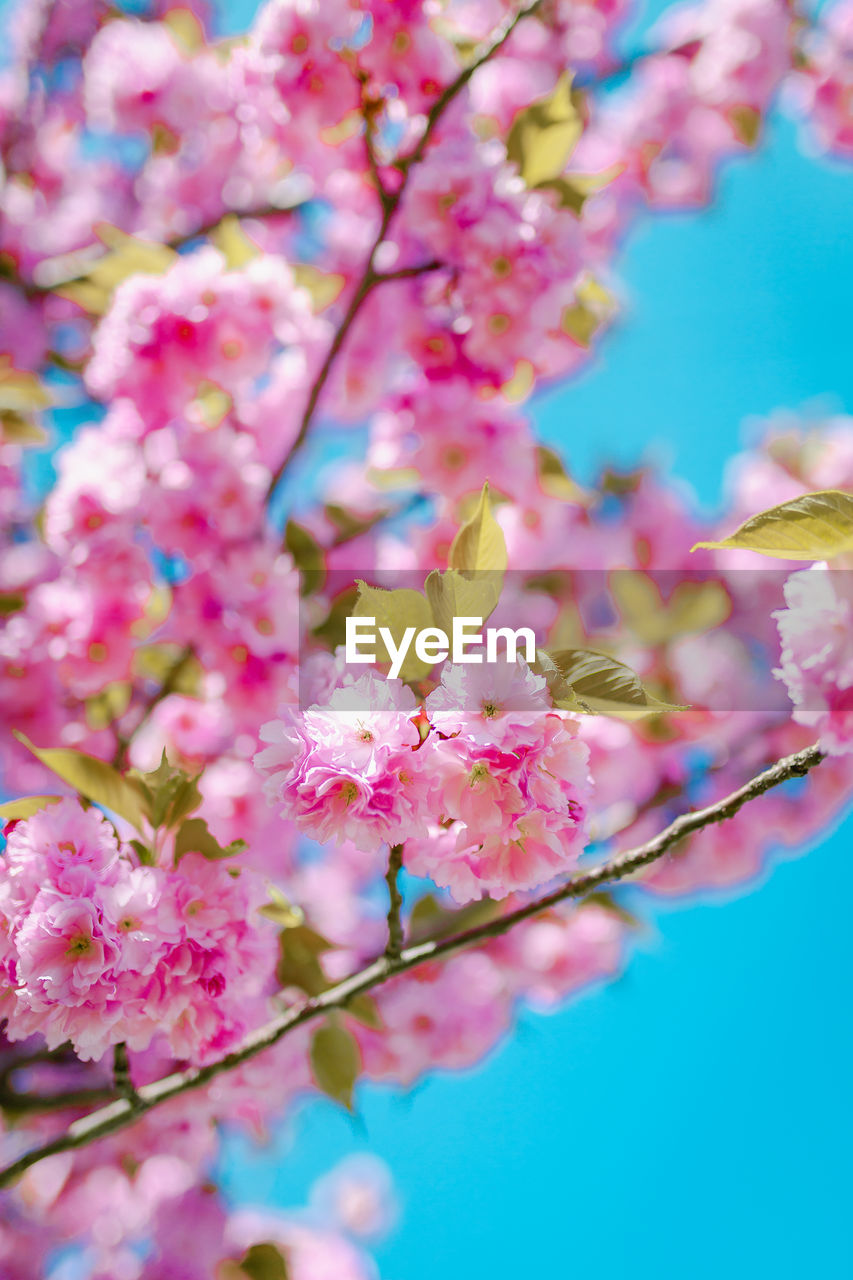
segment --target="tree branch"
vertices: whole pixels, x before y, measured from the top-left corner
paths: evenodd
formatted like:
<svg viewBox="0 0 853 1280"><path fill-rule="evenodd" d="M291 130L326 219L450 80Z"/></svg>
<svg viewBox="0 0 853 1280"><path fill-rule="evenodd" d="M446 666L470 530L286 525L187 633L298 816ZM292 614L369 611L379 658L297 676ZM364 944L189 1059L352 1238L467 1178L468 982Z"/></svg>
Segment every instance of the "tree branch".
<svg viewBox="0 0 853 1280"><path fill-rule="evenodd" d="M122 1042L114 1045L113 1066L113 1074L115 1093L135 1107L137 1097L131 1074L129 1059L126 1044Z"/></svg>
<svg viewBox="0 0 853 1280"><path fill-rule="evenodd" d="M375 178L382 213L379 229L368 255L363 272L331 342L329 349L309 391L297 434L287 453L273 475L267 491L267 503L271 500L282 477L304 444L321 396L348 334L364 303L376 286L391 279L400 279L420 274L424 270L435 270L435 266L382 273L375 271L376 256L386 237L403 198L412 168L420 163L445 111L471 79L475 72L500 50L523 19L534 14L544 0L535 1L506 20L499 32L445 88L429 111L423 133L412 151L395 164L402 177L397 190L391 194L381 182L377 166ZM375 161L372 134L367 135L369 165L373 173Z"/></svg>
<svg viewBox="0 0 853 1280"><path fill-rule="evenodd" d="M0 1187L9 1186L29 1168L54 1154L77 1149L130 1125L142 1114L235 1068L270 1047L298 1027L345 1005L354 997L420 965L500 936L519 923L568 900L580 899L607 884L618 882L662 858L671 848L693 833L734 816L745 804L793 778L803 777L825 757L816 745L781 760L720 801L699 810L683 814L650 841L575 876L557 888L500 917L456 935L406 948L397 956L384 955L299 1007L287 1011L247 1037L240 1047L215 1062L176 1073L139 1088L134 1103L122 1098L72 1123L65 1133L23 1155L0 1172Z"/></svg>
<svg viewBox="0 0 853 1280"><path fill-rule="evenodd" d="M11 1116L17 1116L34 1113L39 1114L61 1110L81 1109L109 1101L115 1097L115 1092L111 1089L103 1087L76 1090L58 1093L20 1093L13 1089L5 1088L0 1089L0 1110Z"/></svg>
<svg viewBox="0 0 853 1280"><path fill-rule="evenodd" d="M395 961L401 954L404 937L404 933L401 917L403 902L398 883L398 875L402 866L403 844L397 844L390 848L387 871L385 877L389 895L389 907L387 915L388 941L385 950L385 957Z"/></svg>

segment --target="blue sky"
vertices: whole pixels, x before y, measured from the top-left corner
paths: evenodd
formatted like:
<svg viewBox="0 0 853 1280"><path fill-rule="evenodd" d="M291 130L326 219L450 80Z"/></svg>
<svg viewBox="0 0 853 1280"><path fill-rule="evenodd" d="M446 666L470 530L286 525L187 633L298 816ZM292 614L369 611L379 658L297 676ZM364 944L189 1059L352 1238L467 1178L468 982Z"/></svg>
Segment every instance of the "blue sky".
<svg viewBox="0 0 853 1280"><path fill-rule="evenodd" d="M326 1102L311 1103L263 1151L232 1141L224 1177L234 1200L299 1205L311 1181L344 1154L370 1148L389 1162L402 1204L401 1223L377 1253L385 1280L429 1280L504 1276L652 1280L835 1279L853 1272L849 1211L853 1141L850 917L852 820L806 856L776 866L762 884L731 900L684 904L658 912L651 932L639 940L624 978L547 1017L524 1015L516 1036L473 1072L434 1077L410 1094L364 1085L355 1122ZM831 408L853 410L849 320L853 285L850 221L852 173L803 158L789 123L779 120L761 157L729 166L715 208L701 215L658 218L637 229L621 260L625 309L588 373L535 406L542 436L561 447L581 480L604 460L630 464L651 453L689 482L705 506L717 504L725 462L740 444L744 418L820 399ZM239 30L251 3L228 3L230 26Z"/></svg>
<svg viewBox="0 0 853 1280"><path fill-rule="evenodd" d="M310 1104L265 1151L234 1143L227 1183L235 1198L299 1204L310 1180L347 1152L369 1148L388 1160L404 1206L400 1225L378 1253L385 1280L431 1280L515 1275L647 1280L835 1279L853 1271L849 1213L853 1138L850 917L852 819L804 857L776 865L763 882L733 899L684 904L658 912L650 935L640 940L624 977L549 1017L525 1015L516 1036L473 1072L435 1077L410 1094L362 1086L356 1123L324 1102ZM607 337L597 362L581 379L547 396L535 410L544 437L561 446L580 479L606 458L630 463L652 453L690 483L705 506L716 505L726 461L741 443L744 418L820 399L831 408L853 410L849 315L853 290L853 254L849 232L853 174L805 159L788 122L778 121L762 156L727 169L715 208L701 215L663 217L647 224L628 243L620 267L626 303L621 324Z"/></svg>

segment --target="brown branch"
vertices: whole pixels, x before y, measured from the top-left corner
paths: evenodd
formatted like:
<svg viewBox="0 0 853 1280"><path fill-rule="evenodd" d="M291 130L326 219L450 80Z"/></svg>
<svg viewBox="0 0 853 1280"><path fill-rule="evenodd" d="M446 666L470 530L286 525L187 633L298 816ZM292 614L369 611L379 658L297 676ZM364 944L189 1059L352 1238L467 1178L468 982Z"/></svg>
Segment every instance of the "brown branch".
<svg viewBox="0 0 853 1280"><path fill-rule="evenodd" d="M404 174L421 161L440 121L445 111L478 70L500 51L523 20L534 15L545 0L534 0L534 2L512 14L508 15L498 32L492 36L488 43L475 53L474 57L437 98L427 116L426 128L412 152L397 163Z"/></svg>
<svg viewBox="0 0 853 1280"><path fill-rule="evenodd" d="M55 1093L21 1093L9 1088L0 1089L0 1110L14 1116L35 1113L39 1114L61 1110L82 1109L110 1101L115 1097L115 1091L106 1087L102 1087Z"/></svg>
<svg viewBox="0 0 853 1280"><path fill-rule="evenodd" d="M396 191L390 194L380 179L373 146L372 125L365 121L368 161L371 173L376 165L375 181L382 211L379 229L370 250L360 279L333 337L325 358L310 388L296 437L272 478L267 491L267 503L271 500L284 474L304 445L322 393L349 332L363 305L375 287L391 279L400 279L421 274L425 270L435 270L439 264L418 268L405 268L398 272L382 273L375 270L376 256L387 235L403 198L411 170L421 161L445 111L480 68L502 48L520 22L541 7L543 0L535 1L508 18L499 31L473 59L443 90L428 113L423 133L411 152L395 163L402 178Z"/></svg>
<svg viewBox="0 0 853 1280"><path fill-rule="evenodd" d="M620 881L656 861L687 836L710 825L732 818L745 804L793 778L803 777L825 757L816 745L782 759L719 802L696 811L683 814L651 840L572 878L556 889L500 917L456 935L404 948L397 957L383 955L359 971L297 1008L291 1008L246 1038L240 1047L215 1062L181 1071L139 1088L133 1104L124 1098L73 1122L63 1134L25 1154L0 1171L0 1187L10 1186L30 1167L55 1154L80 1148L132 1124L140 1115L235 1068L274 1045L291 1031L336 1009L344 1009L352 997L375 988L395 976L468 947L475 946L506 933L517 924L568 900L583 898L604 885Z"/></svg>
<svg viewBox="0 0 853 1280"><path fill-rule="evenodd" d="M126 1043L122 1042L114 1045L113 1058L113 1069L114 1091L134 1107L136 1103L137 1094L133 1083Z"/></svg>
<svg viewBox="0 0 853 1280"><path fill-rule="evenodd" d="M403 902L398 883L398 876L402 866L403 844L398 844L391 847L389 854L388 866L385 878L389 895L389 907L387 915L388 939L384 955L391 960L396 960L401 954L404 938L404 931L401 918Z"/></svg>
<svg viewBox="0 0 853 1280"><path fill-rule="evenodd" d="M445 264L437 260L432 260L425 263L408 266L385 272L374 273L375 283L379 284L414 278L440 270Z"/></svg>

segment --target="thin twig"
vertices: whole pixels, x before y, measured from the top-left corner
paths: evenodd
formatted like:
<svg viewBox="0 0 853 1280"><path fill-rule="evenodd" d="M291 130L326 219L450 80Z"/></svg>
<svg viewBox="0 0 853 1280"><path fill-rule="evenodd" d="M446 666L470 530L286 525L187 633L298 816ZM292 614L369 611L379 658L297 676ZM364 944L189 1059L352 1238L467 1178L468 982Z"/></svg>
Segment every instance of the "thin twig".
<svg viewBox="0 0 853 1280"><path fill-rule="evenodd" d="M389 907L387 915L388 939L384 956L395 961L401 954L404 936L401 914L403 902L398 883L399 873L402 867L403 845L398 843L390 848L387 870L385 878L389 895Z"/></svg>
<svg viewBox="0 0 853 1280"><path fill-rule="evenodd" d="M385 272L374 272L375 284L380 284L417 277L440 270L445 264L437 260L432 260L425 263L408 266Z"/></svg>
<svg viewBox="0 0 853 1280"><path fill-rule="evenodd" d="M357 77L359 82L361 99L361 110L365 126L364 136L366 157L369 171L381 203L384 208L393 198L382 177L377 150L376 119L383 105L382 99L368 98L367 90L370 76L365 72L360 70Z"/></svg>
<svg viewBox="0 0 853 1280"><path fill-rule="evenodd" d="M427 122L424 131L412 152L397 162L397 166L405 173L421 162L438 124L447 108L469 82L475 73L502 49L522 21L528 17L533 16L545 0L535 0L531 4L508 16L498 31L444 90L435 101L427 116Z"/></svg>
<svg viewBox="0 0 853 1280"><path fill-rule="evenodd" d="M115 1044L113 1054L113 1076L115 1092L135 1107L137 1096L132 1079L126 1043Z"/></svg>
<svg viewBox="0 0 853 1280"><path fill-rule="evenodd" d="M33 1113L39 1114L61 1110L83 1109L110 1101L116 1096L114 1090L106 1087L75 1090L58 1093L20 1093L9 1088L0 1089L0 1110L11 1116Z"/></svg>
<svg viewBox="0 0 853 1280"><path fill-rule="evenodd" d="M354 996L383 984L394 976L506 933L517 924L567 900L583 898L603 886L624 879L664 856L671 848L696 831L733 817L745 804L793 778L803 777L825 757L816 745L782 759L725 798L698 811L683 814L651 840L568 880L565 884L515 910L462 933L406 948L395 958L384 955L306 1003L284 1013L246 1038L240 1047L215 1062L181 1071L139 1088L135 1105L123 1098L72 1123L65 1133L25 1154L0 1171L0 1188L10 1185L29 1168L54 1154L77 1149L133 1124L137 1117L239 1066L275 1044L291 1031L338 1008L344 1008Z"/></svg>
<svg viewBox="0 0 853 1280"><path fill-rule="evenodd" d="M544 0L535 0L532 4L518 11L506 20L499 32L445 88L428 113L424 130L412 151L394 164L402 177L396 191L389 193L376 174L377 187L382 213L379 229L367 257L361 277L333 337L325 358L310 388L296 437L272 477L267 492L267 503L271 500L282 477L304 445L322 393L350 330L364 303L374 288L390 279L402 279L436 269L439 264L387 273L376 272L375 265L377 254L386 237L403 198L411 171L421 161L445 111L480 68L501 49L522 20L534 14ZM368 160L372 170L372 141L368 138Z"/></svg>

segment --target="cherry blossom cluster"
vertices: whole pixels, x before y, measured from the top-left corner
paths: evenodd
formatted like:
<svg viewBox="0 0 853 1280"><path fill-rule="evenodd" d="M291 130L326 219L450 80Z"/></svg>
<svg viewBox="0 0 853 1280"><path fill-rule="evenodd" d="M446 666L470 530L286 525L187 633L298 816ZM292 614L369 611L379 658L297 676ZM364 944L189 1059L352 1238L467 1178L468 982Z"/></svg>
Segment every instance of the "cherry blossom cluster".
<svg viewBox="0 0 853 1280"><path fill-rule="evenodd" d="M262 726L261 738L271 744L256 756L256 766L269 771L268 793L299 828L316 840L350 840L363 849L411 840L407 866L451 891L460 904L486 893L499 897L538 886L572 865L583 846L589 788L587 748L577 739L577 725L550 705L544 678L535 676L522 661L478 667L446 665L440 684L423 705L429 731L424 737L413 720L417 709L410 689L370 673L333 691L326 705L290 711L286 719Z"/></svg>
<svg viewBox="0 0 853 1280"><path fill-rule="evenodd" d="M64 800L16 825L9 833L2 869L4 1004L7 1037L14 1042L40 1033L51 1050L69 1040L81 1060L99 1059L112 1044L125 1043L130 1049L146 1049L155 1036L164 1035L175 1057L198 1060L238 1041L265 1012L262 974L271 975L275 948L257 908L265 895L248 872L232 878L222 866L188 853L174 869L136 865L120 846L111 827L96 809L85 811L73 800Z"/></svg>
<svg viewBox="0 0 853 1280"><path fill-rule="evenodd" d="M664 17L641 48L627 48L623 28L636 14L626 0L394 0L268 0L241 38L224 38L207 0L151 0L121 9L103 0L38 0L13 6L0 95L0 800L33 797L7 821L0 865L0 1165L64 1134L75 1119L197 1065L214 1066L273 1017L287 1016L387 953L394 853L401 850L404 943L427 943L485 921L497 927L475 946L397 973L326 1022L318 1018L103 1138L36 1163L4 1200L0 1274L30 1279L239 1280L280 1265L293 1280L370 1280L377 1272L365 1247L394 1217L387 1173L368 1161L333 1172L314 1191L310 1216L228 1209L213 1180L223 1122L260 1137L320 1091L348 1104L359 1079L409 1086L431 1070L472 1066L509 1034L521 1003L547 1010L623 968L635 916L652 898L745 884L780 850L798 852L851 803L851 594L843 561L775 570L746 551L692 550L761 511L821 489L853 493L853 420L778 416L734 463L720 520L699 516L679 483L655 471L609 472L585 491L536 436L527 403L534 392L585 367L618 307L618 247L643 211L709 203L721 163L758 148L778 100L798 114L807 143L851 157L851 4L837 0L810 22L785 0L712 0ZM507 567L492 622L531 627L545 653L592 652L623 667L667 711L573 700L548 664L440 665L422 678L390 681L381 667L348 671L340 645L359 579L389 590L448 568L486 479ZM726 826L708 826L620 891L557 905L500 933L501 921L599 854L637 845L689 806L716 802L769 764L818 740L828 756L803 789L768 792ZM188 824L169 814L179 795L192 798Z"/></svg>

